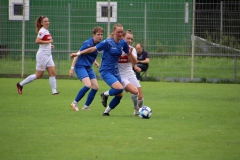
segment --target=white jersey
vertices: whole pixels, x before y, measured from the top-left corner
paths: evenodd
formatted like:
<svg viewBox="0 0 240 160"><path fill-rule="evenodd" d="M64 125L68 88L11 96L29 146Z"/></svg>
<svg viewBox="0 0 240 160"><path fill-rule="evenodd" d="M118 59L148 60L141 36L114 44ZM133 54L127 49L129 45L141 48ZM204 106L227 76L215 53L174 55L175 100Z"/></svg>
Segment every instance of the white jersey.
<svg viewBox="0 0 240 160"><path fill-rule="evenodd" d="M134 76L135 78L135 74L133 70L133 66L128 57L128 55L123 52L121 56L120 55L118 63L118 67L120 74L121 78L127 77L130 78L128 77L132 77ZM137 57L137 53L135 48L133 48L132 53L135 57Z"/></svg>
<svg viewBox="0 0 240 160"><path fill-rule="evenodd" d="M119 71L121 79L123 83L124 88L130 83L131 83L136 87L138 88L141 87L141 86L138 80L137 79L135 74L133 70L133 66L128 57L128 55L123 52L121 56L119 57L118 66ZM132 53L135 57L137 57L137 53L135 48L133 48Z"/></svg>
<svg viewBox="0 0 240 160"><path fill-rule="evenodd" d="M55 65L52 57L51 50L51 43L47 43L49 44L39 44L39 49L36 55L37 64L36 65L36 70L43 71L48 67L56 66ZM51 40L52 38L52 37L48 30L43 27L39 30L37 38L38 37L44 41Z"/></svg>
<svg viewBox="0 0 240 160"><path fill-rule="evenodd" d="M37 37L38 37L42 40L44 41L51 40L52 38L52 37L48 30L43 27L39 30ZM46 55L47 53L50 54L51 54L51 43L47 43L49 44L39 44L39 51L44 51Z"/></svg>

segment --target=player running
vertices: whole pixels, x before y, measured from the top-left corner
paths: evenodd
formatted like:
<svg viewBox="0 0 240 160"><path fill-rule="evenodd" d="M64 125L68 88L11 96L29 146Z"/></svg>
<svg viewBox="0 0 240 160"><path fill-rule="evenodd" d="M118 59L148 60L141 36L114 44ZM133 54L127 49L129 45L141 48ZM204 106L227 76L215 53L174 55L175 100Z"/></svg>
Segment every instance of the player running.
<svg viewBox="0 0 240 160"><path fill-rule="evenodd" d="M98 69L99 65L96 60L98 54L97 50L88 54L82 55L74 58L72 62L72 66L69 72L70 76L73 76L73 72L75 69L75 72L79 79L83 82L84 86L80 89L76 97L70 106L74 111L78 111L78 103L84 96L87 91L91 88L92 88L88 95L86 102L82 109L85 110L90 110L90 107L89 107L93 100L99 88L95 73L94 72L92 68L92 64L95 64ZM93 37L85 41L80 49L80 51L82 51L86 49L94 46L100 42L102 41L104 29L98 26L93 28Z"/></svg>
<svg viewBox="0 0 240 160"><path fill-rule="evenodd" d="M51 35L48 30L49 25L50 23L48 17L44 16L39 16L36 20L36 31L38 34L35 42L40 45L36 56L37 65L36 63L36 70L35 74L30 75L20 83L17 83L17 89L19 94L22 94L22 90L24 85L29 83L37 79L40 79L43 75L46 69L49 75L49 82L52 90L52 94L54 95L58 95L57 88L55 73L55 65L52 56L51 52L54 47L54 45L52 45L53 40Z"/></svg>
<svg viewBox="0 0 240 160"><path fill-rule="evenodd" d="M123 26L122 25L118 23L113 26L113 31L110 37L96 45L96 46L92 47L80 52L71 54L71 57L79 56L80 55L90 53L96 51L96 50L101 51L103 50L102 61L100 69L100 74L102 78L111 88L111 89L101 94L103 106L106 107L102 115L103 116L110 116L109 112L115 108L120 102L122 98L123 86L121 80L121 79L118 68L118 62L119 56L121 56L123 50L126 54L131 54L131 50L129 53L129 46L126 42L126 41L122 39L123 30ZM114 96L114 97L111 101L107 107L107 101L106 101L108 96Z"/></svg>
<svg viewBox="0 0 240 160"><path fill-rule="evenodd" d="M132 114L136 116L138 115L138 111L143 105L143 98L141 86L138 80L137 79L135 74L133 70L133 64L134 66L137 62L137 54L136 49L132 47L133 48L132 53L133 56L130 56L126 54L123 52L119 59L118 64L120 74L123 85L126 92L130 92L131 93L131 97L133 104L134 110L134 114ZM129 46L132 44L133 40L133 35L131 31L132 30L128 30L123 33L124 40L125 39Z"/></svg>

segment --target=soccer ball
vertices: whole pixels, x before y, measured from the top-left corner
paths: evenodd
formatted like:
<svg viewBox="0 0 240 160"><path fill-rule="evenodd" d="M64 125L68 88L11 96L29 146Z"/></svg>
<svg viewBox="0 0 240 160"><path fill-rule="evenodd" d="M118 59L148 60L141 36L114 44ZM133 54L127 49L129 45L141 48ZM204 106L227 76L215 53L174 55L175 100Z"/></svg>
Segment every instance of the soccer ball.
<svg viewBox="0 0 240 160"><path fill-rule="evenodd" d="M151 117L152 113L152 112L151 108L147 106L144 106L140 108L139 111L139 117L145 119L149 119Z"/></svg>

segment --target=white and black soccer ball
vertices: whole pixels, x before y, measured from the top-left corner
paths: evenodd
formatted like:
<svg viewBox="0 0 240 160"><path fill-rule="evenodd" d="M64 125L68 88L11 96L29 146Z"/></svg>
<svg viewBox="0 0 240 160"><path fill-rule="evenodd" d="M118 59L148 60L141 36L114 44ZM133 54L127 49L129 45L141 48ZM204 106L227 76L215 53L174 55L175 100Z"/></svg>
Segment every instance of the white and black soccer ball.
<svg viewBox="0 0 240 160"><path fill-rule="evenodd" d="M152 112L151 108L147 106L144 106L140 108L139 111L139 117L145 119L149 119L151 117L152 113Z"/></svg>

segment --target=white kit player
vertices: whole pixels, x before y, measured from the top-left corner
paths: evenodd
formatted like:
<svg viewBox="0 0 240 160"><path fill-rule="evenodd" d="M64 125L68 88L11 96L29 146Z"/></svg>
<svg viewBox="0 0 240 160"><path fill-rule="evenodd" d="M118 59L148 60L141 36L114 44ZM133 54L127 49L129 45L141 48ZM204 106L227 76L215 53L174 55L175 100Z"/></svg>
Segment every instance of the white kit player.
<svg viewBox="0 0 240 160"><path fill-rule="evenodd" d="M49 25L50 23L48 18L44 16L39 16L36 20L36 30L38 34L36 39L36 43L39 44L39 48L37 53L36 56L36 62L37 60L36 66L36 70L35 74L30 75L20 83L17 83L17 89L19 94L22 94L22 90L24 85L33 81L37 79L40 79L43 75L45 70L49 71L48 72L49 78L49 82L52 90L52 94L54 95L58 95L55 75L55 65L53 60L51 51L54 47L52 44L53 40L51 35L48 30Z"/></svg>
<svg viewBox="0 0 240 160"><path fill-rule="evenodd" d="M133 65L137 63L137 54L136 49L132 47L133 48L132 53L133 56L131 57L126 54L123 52L121 56L119 57L118 66L121 78L125 91L131 93L131 98L133 102L134 111L134 115L137 116L138 115L138 111L143 105L143 98L141 86L138 80L137 79L135 74L133 70ZM133 41L133 35L131 31L132 30L128 30L123 33L124 38L128 44L129 46Z"/></svg>

